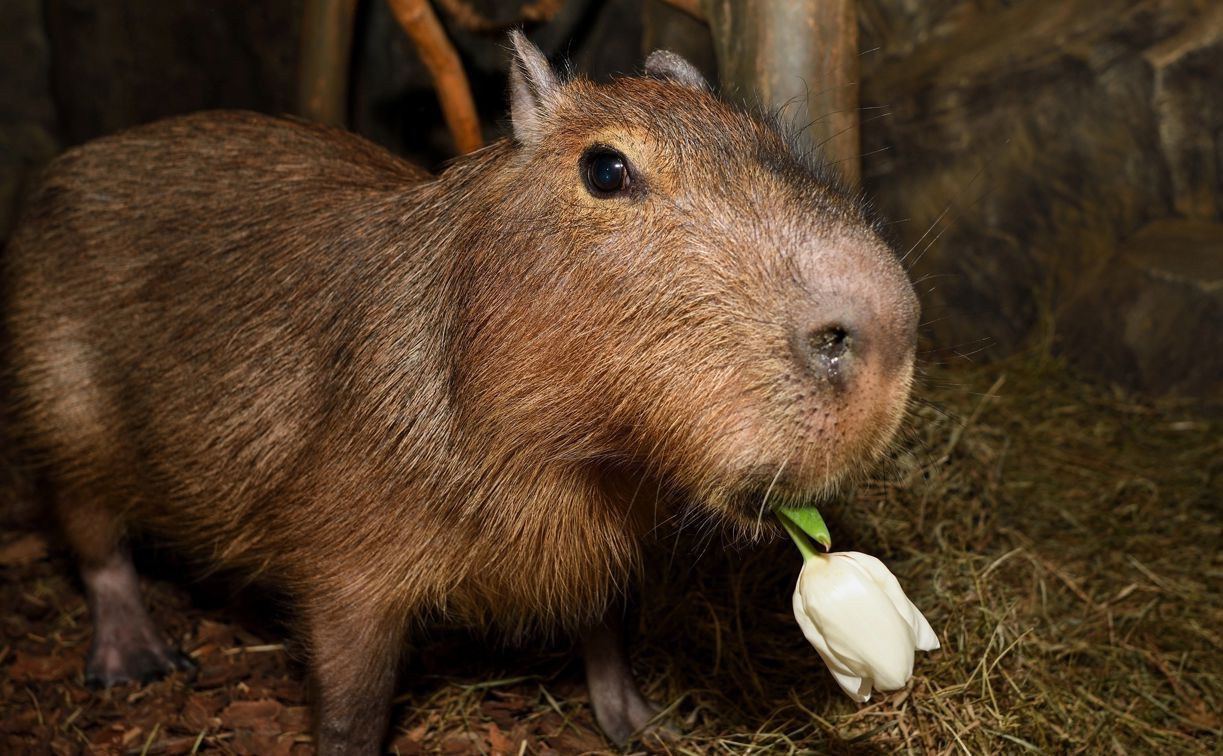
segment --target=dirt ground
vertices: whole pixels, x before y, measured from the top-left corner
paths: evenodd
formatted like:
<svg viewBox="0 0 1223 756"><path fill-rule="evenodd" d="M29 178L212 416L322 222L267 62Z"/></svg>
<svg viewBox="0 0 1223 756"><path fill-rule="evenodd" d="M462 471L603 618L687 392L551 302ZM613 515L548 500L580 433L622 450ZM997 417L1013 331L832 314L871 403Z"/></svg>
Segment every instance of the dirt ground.
<svg viewBox="0 0 1223 756"><path fill-rule="evenodd" d="M1218 412L1175 401L1151 402L1083 385L1047 356L1032 355L992 366L927 367L903 443L873 482L824 509L838 549L867 550L888 562L942 639L943 650L919 657L911 687L856 706L841 694L794 622L788 606L800 560L789 544L729 545L715 527L681 535L660 531L651 566L640 582L634 659L640 678L677 733L669 740L634 744L634 749L670 753L903 752L1219 753L1223 688L1220 501L1223 449ZM0 753L311 753L303 669L272 597L197 578L161 553L142 553L151 614L198 664L196 674L96 693L83 686L82 666L91 631L74 569L55 536L19 503L7 507L0 542ZM608 750L592 721L579 666L562 640L509 650L457 630L441 629L418 641L399 687L390 749L399 753L582 753Z"/></svg>

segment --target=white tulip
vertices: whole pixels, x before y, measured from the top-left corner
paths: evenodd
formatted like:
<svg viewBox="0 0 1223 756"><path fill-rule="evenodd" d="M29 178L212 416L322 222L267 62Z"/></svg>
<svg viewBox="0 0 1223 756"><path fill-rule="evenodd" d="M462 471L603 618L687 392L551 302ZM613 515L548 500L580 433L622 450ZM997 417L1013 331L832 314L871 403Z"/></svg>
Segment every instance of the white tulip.
<svg viewBox="0 0 1223 756"><path fill-rule="evenodd" d="M941 646L929 623L904 593L895 576L876 557L856 552L836 552L829 554L812 553L805 559L793 598L794 614L806 637L819 653L844 691L857 702L867 702L873 689L888 691L903 688L912 675L915 650L932 651Z"/></svg>

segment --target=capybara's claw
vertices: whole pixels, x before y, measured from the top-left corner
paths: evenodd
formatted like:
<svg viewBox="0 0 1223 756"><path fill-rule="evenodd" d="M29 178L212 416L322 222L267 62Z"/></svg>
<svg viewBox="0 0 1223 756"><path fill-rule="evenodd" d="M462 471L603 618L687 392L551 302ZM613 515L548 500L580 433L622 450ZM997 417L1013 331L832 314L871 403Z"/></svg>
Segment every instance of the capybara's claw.
<svg viewBox="0 0 1223 756"><path fill-rule="evenodd" d="M193 672L196 666L190 657L158 640L157 645L141 646L125 646L109 644L95 647L92 651L86 666L84 681L87 686L94 689L102 689L131 683L145 684L160 679L178 671Z"/></svg>

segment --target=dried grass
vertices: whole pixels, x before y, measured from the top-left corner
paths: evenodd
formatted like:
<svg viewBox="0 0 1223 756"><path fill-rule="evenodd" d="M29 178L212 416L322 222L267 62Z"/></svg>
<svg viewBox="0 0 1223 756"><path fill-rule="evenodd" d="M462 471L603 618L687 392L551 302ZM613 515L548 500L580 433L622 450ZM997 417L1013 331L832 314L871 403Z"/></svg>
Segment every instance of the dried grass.
<svg viewBox="0 0 1223 756"><path fill-rule="evenodd" d="M734 549L696 535L661 539L642 588L634 657L642 682L680 734L633 747L667 753L1082 752L1218 753L1221 727L1220 472L1223 450L1217 412L1176 401L1147 402L1080 383L1053 360L1031 356L993 365L930 369L906 440L882 475L842 502L824 508L837 548L867 551L886 560L942 638L942 651L920 655L911 688L857 706L842 695L794 623L788 604L800 561L789 543ZM202 661L201 676L91 697L78 688L84 645L83 607L62 554L22 556L32 566L6 572L5 600L14 611L0 661L1 708L12 743L107 744L101 750L240 752L272 743L294 752L306 750L299 669L264 631L250 632L225 609L196 609L174 584L157 580L148 594L154 615ZM420 645L399 699L394 747L403 752L494 753L577 753L605 749L592 723L579 668L565 648L490 651L467 635L441 632ZM280 722L261 733L242 725L242 707L266 707ZM227 646L269 649L265 654L212 652ZM42 667L57 659L64 671Z"/></svg>

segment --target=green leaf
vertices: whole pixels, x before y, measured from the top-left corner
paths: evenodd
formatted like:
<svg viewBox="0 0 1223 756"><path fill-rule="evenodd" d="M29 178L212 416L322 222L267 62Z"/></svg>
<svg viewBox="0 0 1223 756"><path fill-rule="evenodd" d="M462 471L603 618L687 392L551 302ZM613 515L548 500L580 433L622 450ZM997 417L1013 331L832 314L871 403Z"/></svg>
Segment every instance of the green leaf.
<svg viewBox="0 0 1223 756"><path fill-rule="evenodd" d="M818 510L814 507L803 507L799 508L779 508L775 511L785 524L787 520L820 545L827 551L831 549L831 536L826 524Z"/></svg>
<svg viewBox="0 0 1223 756"><path fill-rule="evenodd" d="M803 532L788 518L783 516L779 513L775 512L776 516L783 527L789 535L805 561L817 555L815 547Z"/></svg>

